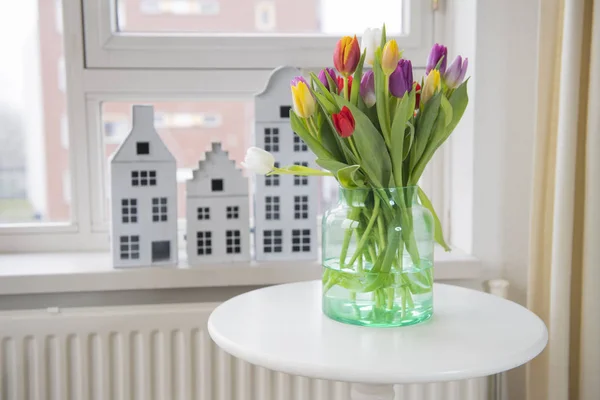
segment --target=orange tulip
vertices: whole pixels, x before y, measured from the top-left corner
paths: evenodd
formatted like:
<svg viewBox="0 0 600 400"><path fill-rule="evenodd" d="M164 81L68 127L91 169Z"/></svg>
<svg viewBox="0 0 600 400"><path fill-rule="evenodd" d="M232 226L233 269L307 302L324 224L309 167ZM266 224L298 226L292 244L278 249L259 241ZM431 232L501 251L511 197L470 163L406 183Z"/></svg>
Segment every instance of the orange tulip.
<svg viewBox="0 0 600 400"><path fill-rule="evenodd" d="M335 67L343 76L347 77L351 75L356 69L361 56L358 41L356 37L345 36L339 40L334 51L333 62Z"/></svg>

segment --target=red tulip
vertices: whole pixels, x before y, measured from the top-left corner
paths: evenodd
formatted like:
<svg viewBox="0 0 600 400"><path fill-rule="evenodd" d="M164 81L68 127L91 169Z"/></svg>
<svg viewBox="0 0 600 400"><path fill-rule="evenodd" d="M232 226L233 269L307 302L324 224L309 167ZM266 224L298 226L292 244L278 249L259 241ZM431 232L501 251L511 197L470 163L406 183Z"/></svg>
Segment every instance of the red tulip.
<svg viewBox="0 0 600 400"><path fill-rule="evenodd" d="M335 127L337 132L342 138L346 138L350 137L353 133L355 129L355 121L353 116L351 112L348 107L344 106L339 113L332 115L333 123Z"/></svg>
<svg viewBox="0 0 600 400"><path fill-rule="evenodd" d="M337 84L339 92L341 95L343 93L344 83L344 78L341 76L337 76ZM351 76L350 76L346 79L348 79L348 96L350 96L351 92L352 85L353 81L353 77Z"/></svg>

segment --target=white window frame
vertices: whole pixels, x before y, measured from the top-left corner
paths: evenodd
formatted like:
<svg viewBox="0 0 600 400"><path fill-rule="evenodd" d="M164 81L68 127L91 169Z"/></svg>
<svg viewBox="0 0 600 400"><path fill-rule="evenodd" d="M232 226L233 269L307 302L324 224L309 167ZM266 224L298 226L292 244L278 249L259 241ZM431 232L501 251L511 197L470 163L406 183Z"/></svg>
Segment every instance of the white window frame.
<svg viewBox="0 0 600 400"><path fill-rule="evenodd" d="M67 94L69 151L69 169L71 173L71 221L62 223L31 223L0 226L0 252L67 251L109 250L108 234L109 226L104 204L108 187L105 167L101 106L102 101L138 101L142 102L171 100L192 101L205 99L216 100L231 100L250 99L264 88L272 68L284 63L304 67L307 73L309 68L331 64L331 53L337 39L332 37L256 35L242 39L242 44L252 49L252 56L245 58L238 53L239 38L223 35L210 37L199 35L155 36L123 35L113 33L111 13L116 0L87 0L73 1L63 0L63 20L72 22L65 25L63 31ZM417 0L406 0L411 7L413 17L422 18L420 29L413 29L410 35L399 38L401 46L406 49L405 56L424 64L434 37L434 26L430 2ZM448 209L445 180L443 174L447 159L441 154L436 156L424 173L425 189L432 199L444 226L448 227ZM201 50L207 50L215 47L223 47L220 56L204 57ZM177 53L177 57L164 55L167 48ZM239 59L246 59L245 69L239 69ZM233 65L238 69L227 69ZM416 64L417 69L425 66Z"/></svg>
<svg viewBox="0 0 600 400"><path fill-rule="evenodd" d="M88 68L184 68L207 69L252 69L261 68L272 69L282 65L291 65L300 68L320 68L331 64L332 51L338 38L330 35L270 34L261 34L257 33L241 35L230 34L172 33L140 33L118 32L116 21L116 0L82 0L84 5L84 24L85 30L86 64ZM430 1L416 0L402 0L406 11L403 21L407 31L396 38L400 47L404 49L406 58L413 60L422 60L423 67L433 41L434 11Z"/></svg>

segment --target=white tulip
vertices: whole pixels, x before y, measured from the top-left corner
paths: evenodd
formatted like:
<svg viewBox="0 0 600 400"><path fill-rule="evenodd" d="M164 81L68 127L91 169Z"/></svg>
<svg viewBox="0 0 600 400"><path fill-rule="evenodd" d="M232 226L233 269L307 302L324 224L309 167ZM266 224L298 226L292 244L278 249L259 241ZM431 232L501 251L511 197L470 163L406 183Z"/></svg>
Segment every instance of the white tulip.
<svg viewBox="0 0 600 400"><path fill-rule="evenodd" d="M367 28L364 33L362 37L361 47L362 51L366 51L366 55L365 60L369 65L373 65L375 56L375 50L379 47L382 33L381 29L377 28Z"/></svg>
<svg viewBox="0 0 600 400"><path fill-rule="evenodd" d="M274 156L270 153L260 148L254 147L250 147L247 151L244 162L240 163L243 167L255 173L260 174L266 174L272 171L275 167L275 161Z"/></svg>

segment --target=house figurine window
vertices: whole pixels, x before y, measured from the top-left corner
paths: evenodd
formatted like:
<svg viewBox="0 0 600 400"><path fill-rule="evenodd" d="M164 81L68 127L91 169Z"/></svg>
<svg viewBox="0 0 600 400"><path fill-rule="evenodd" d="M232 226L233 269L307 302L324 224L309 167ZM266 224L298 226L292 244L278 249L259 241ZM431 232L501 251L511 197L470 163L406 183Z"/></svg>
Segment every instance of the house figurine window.
<svg viewBox="0 0 600 400"><path fill-rule="evenodd" d="M305 229L302 230L298 229L293 229L292 232L292 252L310 252L310 229Z"/></svg>
<svg viewBox="0 0 600 400"><path fill-rule="evenodd" d="M308 178L309 177L305 176L294 175L294 186L304 186L308 185ZM294 165L300 165L306 167L308 167L308 163L306 162L295 162Z"/></svg>
<svg viewBox="0 0 600 400"><path fill-rule="evenodd" d="M279 152L279 128L264 128L264 149L269 152Z"/></svg>
<svg viewBox="0 0 600 400"><path fill-rule="evenodd" d="M293 144L294 146L294 152L304 152L308 150L308 147L306 143L295 133L294 134Z"/></svg>
<svg viewBox="0 0 600 400"><path fill-rule="evenodd" d="M308 196L303 195L305 196L294 196L294 218L297 219L308 219Z"/></svg>
<svg viewBox="0 0 600 400"><path fill-rule="evenodd" d="M241 235L239 230L226 230L226 250L227 254L237 254L241 253L241 241L240 239Z"/></svg>
<svg viewBox="0 0 600 400"><path fill-rule="evenodd" d="M278 175L265 175L265 186L279 186L280 184L280 176ZM279 162L275 162L274 164L275 168L279 168L280 166Z"/></svg>
<svg viewBox="0 0 600 400"><path fill-rule="evenodd" d="M137 223L138 216L137 213L137 199L121 199L121 205L122 223Z"/></svg>
<svg viewBox="0 0 600 400"><path fill-rule="evenodd" d="M223 179L212 179L211 182L211 190L214 192L220 192L224 190L224 186Z"/></svg>
<svg viewBox="0 0 600 400"><path fill-rule="evenodd" d="M141 171L131 171L131 182L132 186L156 186L156 170L151 170L147 171L143 170Z"/></svg>
<svg viewBox="0 0 600 400"><path fill-rule="evenodd" d="M282 230L265 230L263 233L263 251L266 253L282 253Z"/></svg>
<svg viewBox="0 0 600 400"><path fill-rule="evenodd" d="M152 198L152 218L153 222L160 222L167 221L167 197L162 197L160 198Z"/></svg>
<svg viewBox="0 0 600 400"><path fill-rule="evenodd" d="M210 218L210 208L208 207L198 207L197 210L197 219L200 220L209 220Z"/></svg>
<svg viewBox="0 0 600 400"><path fill-rule="evenodd" d="M197 242L197 255L212 255L212 233L209 231L198 231L196 236Z"/></svg>
<svg viewBox="0 0 600 400"><path fill-rule="evenodd" d="M279 196L266 196L265 201L265 218L268 220L280 220L280 200Z"/></svg>
<svg viewBox="0 0 600 400"><path fill-rule="evenodd" d="M140 240L138 235L134 235L130 236L120 236L120 258L124 260L131 259L139 259L140 255L139 250L140 252L139 244Z"/></svg>
<svg viewBox="0 0 600 400"><path fill-rule="evenodd" d="M136 151L138 155L148 155L150 152L150 143L148 142L137 142L136 145Z"/></svg>
<svg viewBox="0 0 600 400"><path fill-rule="evenodd" d="M239 217L239 207L237 206L228 206L226 209L226 215L227 219L238 219Z"/></svg>
<svg viewBox="0 0 600 400"><path fill-rule="evenodd" d="M291 106L280 106L280 118L290 118L290 114Z"/></svg>

